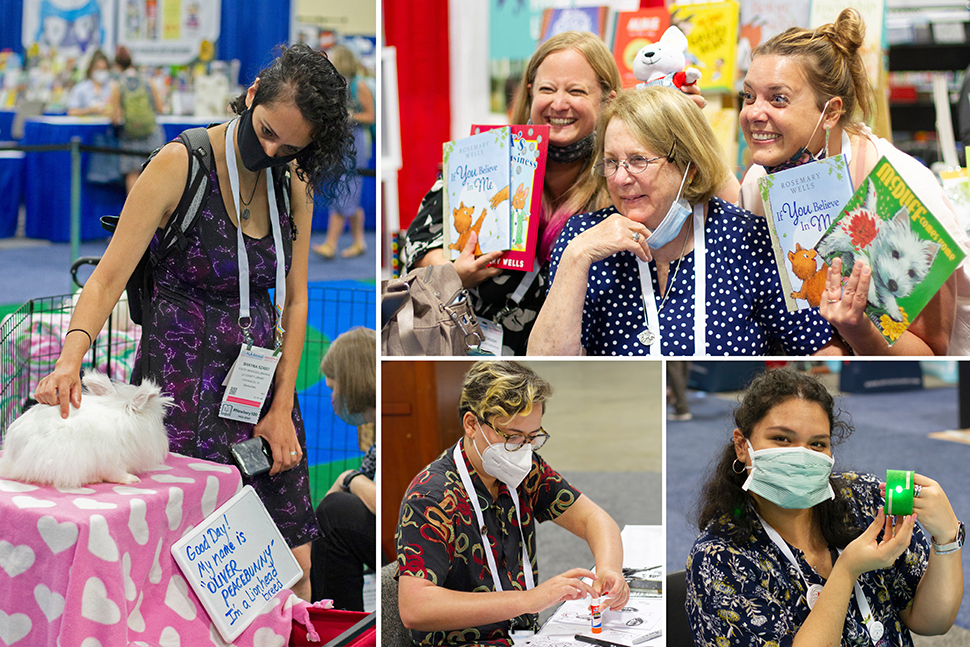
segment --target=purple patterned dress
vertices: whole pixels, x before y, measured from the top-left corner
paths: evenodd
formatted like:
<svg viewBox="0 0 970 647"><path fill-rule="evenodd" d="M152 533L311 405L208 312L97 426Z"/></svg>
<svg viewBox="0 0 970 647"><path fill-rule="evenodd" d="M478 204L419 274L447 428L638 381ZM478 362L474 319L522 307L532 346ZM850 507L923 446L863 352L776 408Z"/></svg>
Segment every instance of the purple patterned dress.
<svg viewBox="0 0 970 647"><path fill-rule="evenodd" d="M215 167L210 174L210 189L200 218L187 234L188 246L184 254L172 253L154 270L154 293L139 352L147 355L138 362L132 381L138 383L144 376L153 380L176 401L166 417L171 451L224 464L233 464L229 446L253 437L253 425L218 417L224 380L245 338L237 322L239 311L239 290L236 230L225 209ZM295 548L320 535L311 501L306 457L296 468L271 476L265 474L243 480L254 487L290 546ZM256 345L273 348L274 308L268 291L275 286L275 257L272 233L261 239L245 238L250 264L252 336ZM292 225L277 186L277 193L285 258L289 270L292 257ZM296 399L292 414L301 447L306 452L304 425ZM262 412L267 413L274 393L272 385ZM151 244L153 250L160 241L157 233Z"/></svg>

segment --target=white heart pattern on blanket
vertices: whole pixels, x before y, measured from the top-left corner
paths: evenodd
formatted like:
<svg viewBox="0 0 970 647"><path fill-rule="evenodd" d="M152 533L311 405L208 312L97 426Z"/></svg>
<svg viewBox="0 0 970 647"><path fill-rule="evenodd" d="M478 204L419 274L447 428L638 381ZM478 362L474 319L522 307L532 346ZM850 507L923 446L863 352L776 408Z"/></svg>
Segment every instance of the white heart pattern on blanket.
<svg viewBox="0 0 970 647"><path fill-rule="evenodd" d="M90 519L90 527L88 541L88 550L94 555L108 562L117 562L119 558L119 551L116 543L111 535L109 526L106 518L101 515L92 515Z"/></svg>
<svg viewBox="0 0 970 647"><path fill-rule="evenodd" d="M159 540L149 572L149 580L152 584L156 584L160 583L162 576L162 569L160 561L160 556L164 540L164 537Z"/></svg>
<svg viewBox="0 0 970 647"><path fill-rule="evenodd" d="M167 626L162 631L159 640L160 647L181 647L181 640L179 635L173 627Z"/></svg>
<svg viewBox="0 0 970 647"><path fill-rule="evenodd" d="M206 484L201 503L201 510L204 518L209 516L216 508L218 503L219 481L217 477L211 475L207 477Z"/></svg>
<svg viewBox="0 0 970 647"><path fill-rule="evenodd" d="M59 594L53 591L43 584L39 584L33 591L35 600L49 623L62 615L65 605L65 598Z"/></svg>
<svg viewBox="0 0 970 647"><path fill-rule="evenodd" d="M97 639L93 637L88 637L81 643L80 647L103 647L101 642Z"/></svg>
<svg viewBox="0 0 970 647"><path fill-rule="evenodd" d="M139 495L156 494L155 490L144 488L136 488L128 486L120 485L114 487L112 491L122 495Z"/></svg>
<svg viewBox="0 0 970 647"><path fill-rule="evenodd" d="M112 625L120 622L121 616L119 606L108 598L105 584L98 577L90 577L83 587L81 616L103 625Z"/></svg>
<svg viewBox="0 0 970 647"><path fill-rule="evenodd" d="M221 465L213 463L190 463L188 467L197 471L203 471L227 473L231 473L233 468L226 465Z"/></svg>
<svg viewBox="0 0 970 647"><path fill-rule="evenodd" d="M15 546L11 543L4 540L0 540L0 566L12 578L28 570L33 564L35 560L35 555L33 550L29 546L25 545Z"/></svg>
<svg viewBox="0 0 970 647"><path fill-rule="evenodd" d="M30 496L16 496L12 498L13 503L20 509L35 508L43 508L54 507L56 504L52 501L37 499Z"/></svg>
<svg viewBox="0 0 970 647"><path fill-rule="evenodd" d="M9 616L0 609L0 638L6 645L11 646L21 640L30 632L32 625L30 618L26 614L16 613Z"/></svg>
<svg viewBox="0 0 970 647"><path fill-rule="evenodd" d="M287 641L284 637L277 634L269 627L261 627L254 633L253 640L253 644L262 647L284 647Z"/></svg>
<svg viewBox="0 0 970 647"><path fill-rule="evenodd" d="M80 509L85 510L103 510L116 509L118 504L98 501L90 498L80 498L80 497L73 500L74 505Z"/></svg>
<svg viewBox="0 0 970 647"><path fill-rule="evenodd" d="M157 475L153 475L151 478L156 481L162 483L194 483L195 479L187 477L183 477L165 474L161 474Z"/></svg>
<svg viewBox="0 0 970 647"><path fill-rule="evenodd" d="M181 488L173 487L169 491L169 496L166 508L166 513L170 530L175 530L180 526L182 518L182 506L184 494Z"/></svg>
<svg viewBox="0 0 970 647"><path fill-rule="evenodd" d="M147 506L144 500L135 498L130 500L131 509L129 519L129 528L135 540L138 544L143 546L148 542L149 536L149 529L146 518L147 512Z"/></svg>
<svg viewBox="0 0 970 647"><path fill-rule="evenodd" d="M79 530L77 525L70 521L58 522L54 516L43 516L38 521L37 526L40 535L53 554L58 554L74 545L78 538Z"/></svg>
<svg viewBox="0 0 970 647"><path fill-rule="evenodd" d="M79 494L86 495L93 494L96 490L89 488L85 487L71 488L63 488L57 487L56 490L62 493L69 494Z"/></svg>
<svg viewBox="0 0 970 647"><path fill-rule="evenodd" d="M137 602L134 608L128 616L127 625L129 628L138 633L144 632L146 628L146 624L143 616L140 611L140 607L143 599L143 593L139 593Z"/></svg>
<svg viewBox="0 0 970 647"><path fill-rule="evenodd" d="M20 482L0 479L0 491L7 492L29 492L40 488L37 486Z"/></svg>
<svg viewBox="0 0 970 647"><path fill-rule="evenodd" d="M186 620L194 620L197 616L197 610L188 593L188 584L180 575L174 574L171 578L168 585L164 601L165 605L174 611L180 616Z"/></svg>
<svg viewBox="0 0 970 647"><path fill-rule="evenodd" d="M138 593L137 588L131 576L131 554L126 552L122 558L122 568L124 581L125 597L127 601L133 601Z"/></svg>

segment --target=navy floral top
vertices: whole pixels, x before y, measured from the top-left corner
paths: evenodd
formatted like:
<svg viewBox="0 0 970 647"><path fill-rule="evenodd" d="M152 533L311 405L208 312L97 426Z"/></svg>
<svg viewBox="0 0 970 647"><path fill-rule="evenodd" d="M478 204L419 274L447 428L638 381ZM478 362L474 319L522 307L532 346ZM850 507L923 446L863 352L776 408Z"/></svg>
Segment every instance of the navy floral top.
<svg viewBox="0 0 970 647"><path fill-rule="evenodd" d="M422 578L452 590L470 592L488 592L496 590L482 547L482 539L474 513L454 461L451 447L413 479L402 503L396 535L398 574ZM498 497L494 501L462 449L461 451L479 499L490 543L498 565L514 565L511 573L499 573L503 590L526 590L526 584L521 556L521 536L525 537L535 579L538 584L536 557L535 523L555 519L569 508L580 496L580 492L572 487L537 454L533 453L532 469L517 489L523 530L520 534L513 501L506 486L500 483ZM411 631L412 640L419 645L512 645L509 634L512 620L478 627L432 632ZM531 614L514 619L518 628L537 629L537 616Z"/></svg>
<svg viewBox="0 0 970 647"><path fill-rule="evenodd" d="M831 328L816 308L789 313L786 306L765 220L714 197L709 201L705 229L706 269L706 355L810 355L831 340ZM623 251L593 264L590 269L582 322L581 343L589 355L649 355L650 348L637 342L637 336L646 326L637 259L632 252ZM655 260L648 264L659 314L663 355L694 355L694 254L693 250L684 256L675 274L675 262L671 264L668 283L669 294L665 304L660 291ZM614 206L597 212L574 216L568 221L551 253L550 287L565 249L571 240L617 211Z"/></svg>
<svg viewBox="0 0 970 647"><path fill-rule="evenodd" d="M790 647L797 632L809 615L804 580L758 524L750 543L740 547L729 537L730 521L725 519L710 524L695 542L687 561L687 614L695 642L700 647L754 646L761 647ZM911 634L899 618L899 613L911 604L921 578L927 568L929 541L921 526L917 523L909 547L890 568L864 573L858 580L876 619L884 625L884 634L877 647L913 646ZM864 528L874 520L882 500L877 476L844 473L836 477L844 480L839 492L848 498L856 524ZM871 643L853 594L842 634L842 647L871 647ZM791 546L802 573L810 584L825 584L825 580L812 569L799 549Z"/></svg>

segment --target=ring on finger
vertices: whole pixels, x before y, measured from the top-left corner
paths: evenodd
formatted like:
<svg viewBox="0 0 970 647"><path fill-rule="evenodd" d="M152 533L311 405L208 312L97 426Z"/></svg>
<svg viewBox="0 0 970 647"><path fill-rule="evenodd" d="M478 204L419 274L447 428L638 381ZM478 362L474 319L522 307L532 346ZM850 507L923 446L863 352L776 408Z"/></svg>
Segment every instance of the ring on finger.
<svg viewBox="0 0 970 647"><path fill-rule="evenodd" d="M635 231L632 235L632 240L636 243L638 243L640 238L640 233Z"/></svg>
<svg viewBox="0 0 970 647"><path fill-rule="evenodd" d="M830 304L836 303L840 300L838 299L829 299L826 301Z"/></svg>
<svg viewBox="0 0 970 647"><path fill-rule="evenodd" d="M297 452L296 451L292 451L288 454L290 454L290 456L296 456L297 454Z"/></svg>
<svg viewBox="0 0 970 647"><path fill-rule="evenodd" d="M917 484L918 485L914 485L914 498L919 498L920 494L922 490L922 486Z"/></svg>

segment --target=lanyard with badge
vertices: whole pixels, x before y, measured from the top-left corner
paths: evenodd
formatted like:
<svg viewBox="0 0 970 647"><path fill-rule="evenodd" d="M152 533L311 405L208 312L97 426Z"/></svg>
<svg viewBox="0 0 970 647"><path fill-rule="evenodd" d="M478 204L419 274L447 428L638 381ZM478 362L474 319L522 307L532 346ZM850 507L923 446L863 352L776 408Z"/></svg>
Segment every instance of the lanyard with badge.
<svg viewBox="0 0 970 647"><path fill-rule="evenodd" d="M823 589L821 584L809 584L788 544L784 541L780 534L762 518L758 515L762 525L771 540L798 572L806 588L806 600L810 610L814 608L816 602ZM854 584L854 598L873 646L877 644L884 634L884 625L873 617L868 601L857 579ZM840 555L842 550L838 549Z"/></svg>
<svg viewBox="0 0 970 647"><path fill-rule="evenodd" d="M537 261L533 270L523 273L516 288L508 297L505 308L495 316L494 321L478 316L479 323L485 338L481 346L482 350L497 356L502 356L504 331L503 326L504 319L519 305L526 292L530 288L542 267Z"/></svg>
<svg viewBox="0 0 970 647"><path fill-rule="evenodd" d="M694 301L694 356L706 355L706 267L704 227L704 204L696 204L693 211L694 267L695 280ZM657 307L651 275L647 263L636 258L639 274L645 313L646 328L636 336L642 345L649 346L649 355L654 356L662 355L662 347L659 315L661 310ZM668 281L665 299L671 292L677 273L676 269L673 275ZM683 254L678 261L677 270L683 258Z"/></svg>
<svg viewBox="0 0 970 647"><path fill-rule="evenodd" d="M242 230L242 222L238 217L240 209L239 177L233 141L238 118L227 124L225 145L227 169L237 217L237 250L240 300L238 324L243 330L245 341L241 346L239 354L223 383L225 390L219 412L219 417L250 423L258 422L261 409L274 376L282 343L282 313L285 296L286 273L278 206L276 202L272 172L270 168L265 169L269 209L276 257L275 316L274 335L275 349L268 349L255 346L249 330L251 324L250 309L250 272L248 255Z"/></svg>
<svg viewBox="0 0 970 647"><path fill-rule="evenodd" d="M477 493L471 479L462 454L459 441L455 446L453 454L455 462L470 502L474 510L481 534L483 548L492 577L495 590L499 592L503 590L494 554L488 539L487 531ZM519 528L522 546L522 566L527 590L534 588L535 583L520 515L518 494L516 488L507 488L513 501Z"/></svg>

